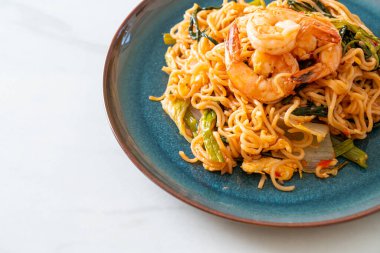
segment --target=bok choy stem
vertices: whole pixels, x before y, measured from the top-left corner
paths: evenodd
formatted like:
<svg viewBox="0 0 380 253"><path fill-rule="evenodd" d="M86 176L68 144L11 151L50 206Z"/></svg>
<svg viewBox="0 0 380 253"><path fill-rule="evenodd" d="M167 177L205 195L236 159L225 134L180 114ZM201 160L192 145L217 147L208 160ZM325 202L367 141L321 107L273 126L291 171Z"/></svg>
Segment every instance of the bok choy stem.
<svg viewBox="0 0 380 253"><path fill-rule="evenodd" d="M193 137L195 137L199 134L197 132L198 130L198 122L197 120L192 113L188 110L187 110L184 117L184 121L185 123L189 128L193 134Z"/></svg>
<svg viewBox="0 0 380 253"><path fill-rule="evenodd" d="M347 159L356 163L363 168L368 168L367 162L368 156L364 151L356 147L355 147L343 154L343 158L344 157Z"/></svg>
<svg viewBox="0 0 380 253"><path fill-rule="evenodd" d="M223 155L220 149L218 144L213 135L213 131L212 131L215 125L216 119L216 113L212 110L208 110L204 111L203 115L200 121L200 129L202 136L203 134L204 141L204 145L206 150L209 155L211 160L218 162L225 162Z"/></svg>
<svg viewBox="0 0 380 253"><path fill-rule="evenodd" d="M343 157L351 161L356 163L363 168L367 168L368 167L367 162L368 157L367 153L360 149L354 145L353 144L353 148L350 149L346 152L342 154ZM340 152L343 150L339 150L339 146L341 148L345 145L349 144L349 142L345 143L347 144L341 144L344 142L342 142L336 138L333 137L332 139L334 147L338 147L338 152L336 149L336 153Z"/></svg>
<svg viewBox="0 0 380 253"><path fill-rule="evenodd" d="M355 147L352 140L350 139L348 139L342 142L339 141L334 138L332 138L333 145L335 152L336 157L338 157L346 153L351 150L351 149Z"/></svg>

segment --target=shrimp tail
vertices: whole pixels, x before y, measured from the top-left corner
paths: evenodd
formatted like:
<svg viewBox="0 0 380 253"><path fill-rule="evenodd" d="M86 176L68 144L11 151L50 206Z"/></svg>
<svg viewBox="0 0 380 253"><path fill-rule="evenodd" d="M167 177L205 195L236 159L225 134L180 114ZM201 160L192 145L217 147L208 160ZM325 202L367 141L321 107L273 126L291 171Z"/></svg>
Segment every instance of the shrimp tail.
<svg viewBox="0 0 380 253"><path fill-rule="evenodd" d="M319 79L329 74L331 72L330 71L325 65L321 63L318 63L308 68L302 70L298 72L292 76L292 81L293 81L297 84L306 83L310 83Z"/></svg>
<svg viewBox="0 0 380 253"><path fill-rule="evenodd" d="M332 43L337 44L341 42L341 37L339 34L338 30L336 29L331 25L326 24L321 21L313 19L306 17L300 21L301 28L300 35L304 34L302 33L310 32L320 40L328 43Z"/></svg>

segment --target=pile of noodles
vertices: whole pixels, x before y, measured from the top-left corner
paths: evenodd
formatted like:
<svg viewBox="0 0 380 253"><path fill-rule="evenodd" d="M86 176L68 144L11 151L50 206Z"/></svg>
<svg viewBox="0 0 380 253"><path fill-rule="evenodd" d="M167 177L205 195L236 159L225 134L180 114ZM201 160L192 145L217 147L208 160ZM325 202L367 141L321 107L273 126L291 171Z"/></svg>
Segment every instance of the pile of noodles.
<svg viewBox="0 0 380 253"><path fill-rule="evenodd" d="M243 1L224 1L221 9L199 11L197 15L200 30L205 30L209 36L221 43L216 45L206 38L194 41L189 35L189 27L191 16L198 7L197 3L185 13L183 20L171 29L170 34L177 42L169 48L165 56L167 64L163 69L169 76L166 92L160 97L151 100L180 99L189 101L192 107L198 110L212 109L216 114L217 118L213 134L225 159L223 163L211 160L204 147L202 134L194 138L188 129L179 129L191 143L191 148L194 158L190 158L182 152L179 153L183 159L192 163L201 162L206 170L231 173L241 159L246 162L262 159L262 153L268 151L280 154L284 158L271 165L271 170L267 171L276 187L281 190L291 190L295 187L286 187L276 180L276 169L285 164L294 167L302 176L304 151L313 142L313 135L303 132L303 140L288 140L279 122L295 119L302 121L310 121L311 117L301 117L292 115L292 111L310 101L317 105L328 106L328 117L319 119L327 123L332 134L343 134L352 139L364 139L372 131L374 123L380 120L380 78L378 72L374 70L377 63L373 58L366 59L365 54L361 48L349 49L342 57L340 66L336 72L304 87L288 104L277 103L265 104L248 98L233 87L226 71L225 60L225 47L224 43L232 23L238 21L242 50L242 56L248 63L255 50L251 45L244 27L248 16L258 8ZM372 34L366 26L342 4L333 0L320 0L336 18L346 20L362 28ZM286 1L278 0L268 5L289 8ZM292 132L300 132L295 128L286 130ZM314 1L303 1L315 5ZM320 15L320 19L327 18Z"/></svg>

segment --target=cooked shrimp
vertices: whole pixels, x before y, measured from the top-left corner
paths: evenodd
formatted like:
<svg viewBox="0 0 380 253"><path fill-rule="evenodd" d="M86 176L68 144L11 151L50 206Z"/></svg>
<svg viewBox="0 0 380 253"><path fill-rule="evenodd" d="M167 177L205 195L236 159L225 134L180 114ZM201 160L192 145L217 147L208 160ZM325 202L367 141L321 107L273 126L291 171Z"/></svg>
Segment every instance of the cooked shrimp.
<svg viewBox="0 0 380 253"><path fill-rule="evenodd" d="M297 60L290 53L286 53L282 55L272 55L256 50L252 56L252 61L254 68L254 73L267 77L282 73L288 73L293 74L299 71L299 66Z"/></svg>
<svg viewBox="0 0 380 253"><path fill-rule="evenodd" d="M303 83L311 83L332 73L338 68L342 57L341 38L337 29L328 21L323 21L289 9L283 8L268 8L266 9L260 9L253 13L247 24L247 33L253 47L257 50L273 55L282 55L290 52L300 60L314 59L316 64L295 74L292 79L296 84Z"/></svg>
<svg viewBox="0 0 380 253"><path fill-rule="evenodd" d="M322 50L316 57L317 64L302 70L295 74L292 78L296 83L310 83L329 75L335 71L336 71L340 64L342 56L342 50L340 42L339 44L335 44L325 45L326 49Z"/></svg>
<svg viewBox="0 0 380 253"><path fill-rule="evenodd" d="M310 58L315 60L316 64L303 70L302 70L292 77L294 81L302 83L310 83L322 78L336 71L340 64L342 56L341 38L337 29L330 23L328 24L313 18L307 17L300 22L302 28L297 38L296 50L301 48L306 54L298 59L303 60ZM310 57L306 56L310 54Z"/></svg>
<svg viewBox="0 0 380 253"><path fill-rule="evenodd" d="M257 64L254 70L244 63L241 58L241 47L237 25L233 24L228 35L225 45L225 61L228 74L233 86L249 98L258 100L265 103L272 102L282 98L292 93L297 83L288 78L298 70L298 64L291 54L285 54L281 56L273 56L257 51L255 53L253 57L253 62ZM289 74L285 79L280 77L285 75Z"/></svg>
<svg viewBox="0 0 380 253"><path fill-rule="evenodd" d="M317 49L318 45L318 41L316 37L309 33L308 34L298 35L297 40L295 48L292 52L292 54L300 60L302 60L302 61L311 59L312 55L312 52Z"/></svg>
<svg viewBox="0 0 380 253"><path fill-rule="evenodd" d="M247 33L251 43L254 48L263 52L274 55L279 55L290 52L295 48L296 38L301 28L300 25L295 22L291 19L286 19L282 16L278 16L266 10L259 10L255 11L247 24Z"/></svg>
<svg viewBox="0 0 380 253"><path fill-rule="evenodd" d="M320 41L330 43L328 42L339 44L341 39L337 30L331 23L321 21L290 9L282 8L268 8L264 9L259 9L253 13L247 24L247 33L251 43L254 48L269 54L275 55L279 55L290 52L297 47L297 43L302 49L302 42L305 38L309 40L314 38L307 35L311 34Z"/></svg>

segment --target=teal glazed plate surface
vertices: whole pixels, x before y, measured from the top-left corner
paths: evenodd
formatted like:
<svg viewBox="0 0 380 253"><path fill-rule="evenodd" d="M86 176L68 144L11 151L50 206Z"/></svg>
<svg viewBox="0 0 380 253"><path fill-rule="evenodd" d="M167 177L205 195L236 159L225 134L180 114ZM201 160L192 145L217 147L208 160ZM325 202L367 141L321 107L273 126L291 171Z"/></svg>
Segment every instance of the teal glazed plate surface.
<svg viewBox="0 0 380 253"><path fill-rule="evenodd" d="M205 171L200 164L193 165L182 160L178 154L179 149L191 154L189 145L184 138L180 136L175 125L163 111L160 103L149 101L149 95L160 96L165 90L168 76L160 70L165 64L164 55L167 49L162 40L162 34L169 31L171 27L181 20L186 9L191 8L195 0L145 0L128 16L116 33L109 50L104 70L104 95L107 112L115 135L122 148L133 162L144 174L161 187L176 197L191 205L213 214L237 221L262 225L299 227L324 225L346 221L367 215L380 209L380 159L378 155L380 148L380 131L374 130L366 141L359 143L369 154L369 168L365 170L351 163L347 166L335 177L322 180L307 174L301 180L297 174L287 185L296 185L294 192L282 192L275 189L268 180L263 190L256 189L261 176L255 175L248 175L237 168L232 175L222 175ZM354 13L358 14L361 18L376 34L380 36L380 6L377 0L341 0ZM222 0L196 0L202 6L219 5Z"/></svg>

